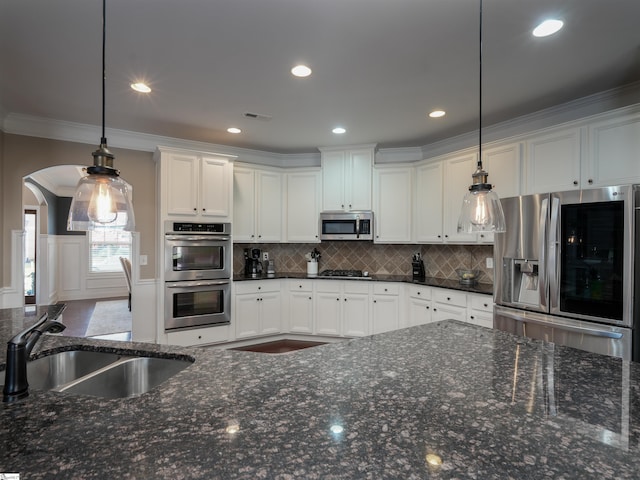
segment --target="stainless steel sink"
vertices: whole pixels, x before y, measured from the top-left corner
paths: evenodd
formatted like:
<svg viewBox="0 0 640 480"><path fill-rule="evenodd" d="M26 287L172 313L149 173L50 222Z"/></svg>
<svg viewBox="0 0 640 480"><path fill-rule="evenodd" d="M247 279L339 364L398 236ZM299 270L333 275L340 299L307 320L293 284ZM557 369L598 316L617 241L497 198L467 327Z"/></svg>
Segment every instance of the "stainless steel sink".
<svg viewBox="0 0 640 480"><path fill-rule="evenodd" d="M149 357L138 357L123 359L91 374L76 382L64 387L58 390L69 393L88 395L106 398L120 398L133 396L145 393L159 385L191 364L191 362L183 360Z"/></svg>
<svg viewBox="0 0 640 480"><path fill-rule="evenodd" d="M62 352L39 358L27 363L27 377L29 385L35 389L46 390L51 390L76 380L117 361L122 357L114 353L75 350Z"/></svg>
<svg viewBox="0 0 640 480"><path fill-rule="evenodd" d="M88 395L111 399L129 397L145 393L156 387L191 364L194 360L137 356L130 356L107 352L76 350L56 353L27 362L27 379L31 388L42 390L50 390L74 394Z"/></svg>

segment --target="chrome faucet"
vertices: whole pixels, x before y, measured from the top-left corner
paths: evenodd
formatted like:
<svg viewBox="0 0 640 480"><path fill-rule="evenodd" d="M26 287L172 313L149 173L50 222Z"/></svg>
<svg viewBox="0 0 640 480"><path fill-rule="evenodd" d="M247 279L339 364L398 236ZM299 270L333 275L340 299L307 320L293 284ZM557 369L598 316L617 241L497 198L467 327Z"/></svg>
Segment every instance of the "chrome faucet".
<svg viewBox="0 0 640 480"><path fill-rule="evenodd" d="M30 354L41 335L46 332L57 333L61 332L67 327L60 322L48 319L46 314L37 323L12 338L7 344L7 358L5 376L5 381L3 389L3 402L11 402L28 396L27 365L27 361Z"/></svg>

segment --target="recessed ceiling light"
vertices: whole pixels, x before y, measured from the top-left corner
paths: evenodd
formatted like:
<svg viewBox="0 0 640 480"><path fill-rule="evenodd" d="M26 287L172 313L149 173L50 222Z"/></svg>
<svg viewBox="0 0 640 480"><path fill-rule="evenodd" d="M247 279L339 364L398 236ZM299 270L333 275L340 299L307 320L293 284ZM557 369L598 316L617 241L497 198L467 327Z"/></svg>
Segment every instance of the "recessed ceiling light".
<svg viewBox="0 0 640 480"><path fill-rule="evenodd" d="M142 82L135 82L137 83L132 83L131 86L132 89L141 93L149 93L151 92L151 88L149 86Z"/></svg>
<svg viewBox="0 0 640 480"><path fill-rule="evenodd" d="M308 66L304 65L300 64L302 65L297 65L292 68L291 72L294 76L303 78L311 75L312 71Z"/></svg>
<svg viewBox="0 0 640 480"><path fill-rule="evenodd" d="M446 115L446 112L443 110L435 110L429 113L429 117L434 118L438 118L442 117Z"/></svg>
<svg viewBox="0 0 640 480"><path fill-rule="evenodd" d="M346 133L346 129L342 127L336 127L332 129L332 132L335 134L342 134Z"/></svg>
<svg viewBox="0 0 640 480"><path fill-rule="evenodd" d="M241 129L240 129L236 127L231 127L227 129L227 132L234 134L238 134L241 133Z"/></svg>
<svg viewBox="0 0 640 480"><path fill-rule="evenodd" d="M547 19L538 25L532 32L535 37L545 37L553 34L559 31L563 26L563 21L556 19Z"/></svg>

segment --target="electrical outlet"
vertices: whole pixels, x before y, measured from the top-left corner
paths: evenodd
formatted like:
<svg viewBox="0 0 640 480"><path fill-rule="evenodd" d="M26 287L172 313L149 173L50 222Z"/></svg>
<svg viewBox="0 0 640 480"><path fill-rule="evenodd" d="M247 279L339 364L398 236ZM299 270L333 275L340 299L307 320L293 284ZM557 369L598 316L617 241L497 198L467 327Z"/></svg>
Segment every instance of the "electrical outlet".
<svg viewBox="0 0 640 480"><path fill-rule="evenodd" d="M147 265L148 263L148 259L147 255L140 255L139 258L139 265L142 266Z"/></svg>
<svg viewBox="0 0 640 480"><path fill-rule="evenodd" d="M262 257L263 257L263 261L265 261L269 260L269 253L267 252L263 252Z"/></svg>
<svg viewBox="0 0 640 480"><path fill-rule="evenodd" d="M486 260L486 268L491 269L493 269L494 268L493 259L492 257L487 257Z"/></svg>

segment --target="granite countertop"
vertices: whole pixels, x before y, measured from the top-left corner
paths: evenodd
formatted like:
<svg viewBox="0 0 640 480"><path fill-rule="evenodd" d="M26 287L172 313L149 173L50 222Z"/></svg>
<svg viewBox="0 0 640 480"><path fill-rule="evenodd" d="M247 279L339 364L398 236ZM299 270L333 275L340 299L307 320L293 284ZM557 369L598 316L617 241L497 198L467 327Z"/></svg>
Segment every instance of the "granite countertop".
<svg viewBox="0 0 640 480"><path fill-rule="evenodd" d="M278 272L273 276L268 276L264 274L258 277L247 277L241 274L234 275L233 280L238 281L264 280L273 279L286 279L290 278L299 279L306 279L334 281L337 280L360 281L374 281L397 282L407 283L426 286L438 287L457 290L473 293L492 295L493 291L493 285L485 283L478 283L471 285L462 285L459 281L433 277L426 277L424 281L413 280L412 275L370 275L370 280L364 280L358 277L348 278L324 277L320 276L310 277L306 273L288 272Z"/></svg>
<svg viewBox="0 0 640 480"><path fill-rule="evenodd" d="M453 321L446 321L277 355L214 349L187 348L49 336L37 347L38 353L80 345L90 349L151 350L155 355L189 355L196 362L152 391L137 397L115 400L33 390L27 399L0 407L0 472L20 472L25 479L66 478L305 479L448 479L637 478L640 467L639 443L640 365ZM0 321L0 335L4 341L15 332L16 318ZM443 460L441 466L429 466L433 454Z"/></svg>

